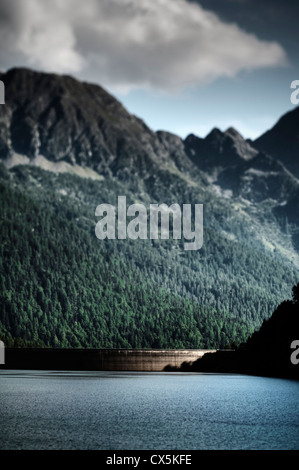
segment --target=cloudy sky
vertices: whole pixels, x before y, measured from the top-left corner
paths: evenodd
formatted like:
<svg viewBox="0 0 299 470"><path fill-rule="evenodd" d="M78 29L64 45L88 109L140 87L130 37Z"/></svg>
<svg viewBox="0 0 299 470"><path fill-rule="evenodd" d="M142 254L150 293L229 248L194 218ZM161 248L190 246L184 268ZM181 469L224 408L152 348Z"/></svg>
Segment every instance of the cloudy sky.
<svg viewBox="0 0 299 470"><path fill-rule="evenodd" d="M4 71L14 66L26 66L34 69L72 75L80 79L100 84L117 97L129 111L141 117L151 128L168 130L184 137L191 132L204 137L215 125L223 130L233 125L246 137L254 138L273 125L282 114L293 108L290 99L290 82L299 78L298 31L299 1L292 0L151 0L0 0L0 69Z"/></svg>

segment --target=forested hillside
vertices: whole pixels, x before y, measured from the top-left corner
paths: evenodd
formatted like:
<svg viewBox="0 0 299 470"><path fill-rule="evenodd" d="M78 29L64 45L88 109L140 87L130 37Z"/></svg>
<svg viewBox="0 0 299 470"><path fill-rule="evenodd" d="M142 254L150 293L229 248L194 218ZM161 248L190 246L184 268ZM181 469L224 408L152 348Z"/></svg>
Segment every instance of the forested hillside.
<svg viewBox="0 0 299 470"><path fill-rule="evenodd" d="M2 272L1 279L1 319L2 337L8 345L13 344L10 338L20 338L46 345L63 347L182 348L209 348L216 344L223 345L244 336L248 333L248 325L235 323L228 314L183 297L164 288L152 279L135 263L100 245L95 237L76 225L68 216L68 209L60 206L46 210L43 205L18 191L10 189L4 182L0 184L2 210L1 247Z"/></svg>
<svg viewBox="0 0 299 470"><path fill-rule="evenodd" d="M298 360L299 356L299 341L298 337L299 325L299 283L293 289L293 299L283 301L275 310L269 319L263 321L261 328L256 331L248 338L247 342L242 344L234 351L217 351L216 354L207 354L192 363L184 363L180 370L196 372L213 372L246 374L290 378L298 380L299 376Z"/></svg>
<svg viewBox="0 0 299 470"><path fill-rule="evenodd" d="M166 131L153 132L144 122L127 112L121 104L101 87L76 80L71 77L37 72L26 69L13 69L0 76L5 83L7 100L0 110L1 260L1 294L0 333L7 344L73 347L176 348L222 348L233 343L241 343L269 317L282 300L288 298L291 286L299 282L299 220L296 205L299 193L299 182L278 157L269 155L231 128L224 132L214 128L205 139L192 135L184 140ZM203 248L193 251L184 250L184 239L178 240L98 240L95 235L95 208L104 202L117 206L117 196L126 196L127 204L140 203L149 208L149 204L204 204ZM289 115L294 130L299 129L297 112Z"/></svg>
<svg viewBox="0 0 299 470"><path fill-rule="evenodd" d="M115 189L110 182L92 181L69 175L55 175L33 167L19 167L9 173L2 166L1 193L1 259L2 263L1 280L2 299L1 324L2 337L9 344L15 338L51 346L73 347L194 348L222 348L234 342L243 342L276 305L283 286L287 289L289 279L294 279L295 273L261 253L253 252L250 247L222 238L211 228L206 228L204 248L196 252L184 251L177 240L97 240L94 231L95 225L94 208L97 201L112 200ZM19 339L15 344L25 344ZM271 263L271 270L265 269ZM124 189L120 184L119 191Z"/></svg>

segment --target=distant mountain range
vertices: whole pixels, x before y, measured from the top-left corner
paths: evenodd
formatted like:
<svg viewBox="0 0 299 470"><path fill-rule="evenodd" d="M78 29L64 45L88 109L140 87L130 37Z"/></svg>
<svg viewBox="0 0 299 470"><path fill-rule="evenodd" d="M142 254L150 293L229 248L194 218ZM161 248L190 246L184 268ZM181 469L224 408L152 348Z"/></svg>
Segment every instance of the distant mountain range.
<svg viewBox="0 0 299 470"><path fill-rule="evenodd" d="M27 206L22 209L35 228L34 237L39 225L33 214L29 217L30 205L48 212L53 224L55 213L64 221L67 232L71 236L73 226L97 248L120 261L129 262L127 277L138 275L141 280L178 296L179 301L190 301L214 314L216 325L208 327L207 315L204 325L194 318L193 331L209 336L206 347L216 347L228 342L244 340L247 334L268 318L279 302L288 297L299 276L299 179L299 107L283 116L273 128L254 141L246 140L233 127L223 131L214 128L204 139L191 134L185 139L165 131L154 132L141 120L126 111L121 103L99 86L78 81L71 77L14 68L0 76L6 87L6 104L0 106L0 158L2 162L1 178L6 215L3 220L9 234L15 233L17 220L9 218L10 208L15 214L22 194L26 195ZM116 203L117 195L126 195L130 202L154 203L204 203L204 247L198 253L184 254L180 241L116 244L107 242L100 246L94 235L94 208L102 202ZM43 341L50 345L69 345L73 343L42 326L41 314L37 314L34 329L30 328L23 315L12 308L12 293L21 287L21 277L13 288L7 280L9 270L18 271L14 264L25 247L13 245L6 237L3 276L7 309L2 318L3 335ZM28 254L42 258L44 247L38 243L34 250L28 237L27 269L34 271L33 287L27 286L24 291L21 309L29 302L33 310L44 311L46 293L38 294L43 276ZM84 339L84 333L73 333L80 345L106 345L154 346L154 339L134 343L132 332L109 342ZM74 308L55 289L55 301L48 314L50 320L58 310L72 318ZM114 310L117 317L125 315L125 309L118 304L108 311L102 311L103 318ZM226 331L221 318L229 318L241 326ZM137 297L129 305L135 316L139 307ZM183 348L193 344L181 341L178 331L176 340ZM12 315L19 315L19 329L11 320ZM53 236L45 220L46 239ZM86 315L91 323L90 329L95 328L87 307ZM84 330L82 319L76 319L77 324ZM54 280L57 273L50 270L49 275ZM67 299L71 295L65 286L64 293ZM117 263L111 267L117 276ZM63 264L58 276L63 276ZM10 259L12 251L17 259ZM127 300L124 291L121 299ZM86 307L82 299L82 310Z"/></svg>
<svg viewBox="0 0 299 470"><path fill-rule="evenodd" d="M9 168L19 163L31 163L46 169L84 174L95 178L99 175L133 179L148 178L157 170L179 171L186 175L193 174L195 166L208 177L208 181L232 196L240 196L249 201L275 200L278 204L285 203L298 193L299 161L299 107L283 116L272 129L253 142L247 141L232 127L225 132L215 128L204 139L191 134L184 140L168 132L153 132L144 122L127 112L119 102L99 86L79 82L70 77L39 73L24 69L12 69L0 77L6 84L6 106L1 106L0 156Z"/></svg>

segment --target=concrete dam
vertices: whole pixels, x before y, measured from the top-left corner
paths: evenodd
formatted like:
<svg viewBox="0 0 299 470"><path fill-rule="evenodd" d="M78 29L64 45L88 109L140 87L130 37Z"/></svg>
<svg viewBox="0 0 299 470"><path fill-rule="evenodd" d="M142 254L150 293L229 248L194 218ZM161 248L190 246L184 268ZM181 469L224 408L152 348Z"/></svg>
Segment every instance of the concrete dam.
<svg viewBox="0 0 299 470"><path fill-rule="evenodd" d="M56 370L125 371L147 371L160 372L171 368L179 368L184 363L192 363L207 353L216 352L216 350L169 350L153 349L149 350L137 349L77 349L55 348L6 348L5 353L5 365L0 366L1 369L21 369Z"/></svg>

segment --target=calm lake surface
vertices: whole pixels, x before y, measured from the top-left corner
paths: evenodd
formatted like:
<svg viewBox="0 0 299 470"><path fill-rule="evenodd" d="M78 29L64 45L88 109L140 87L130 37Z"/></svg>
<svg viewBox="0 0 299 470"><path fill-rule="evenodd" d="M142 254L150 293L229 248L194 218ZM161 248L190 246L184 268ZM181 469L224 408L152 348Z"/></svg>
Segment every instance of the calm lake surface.
<svg viewBox="0 0 299 470"><path fill-rule="evenodd" d="M299 382L288 380L223 374L101 372L27 371L2 371L0 373L0 449L64 449L147 450L262 449L299 449Z"/></svg>

